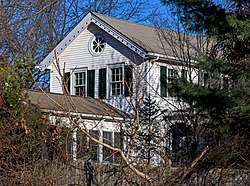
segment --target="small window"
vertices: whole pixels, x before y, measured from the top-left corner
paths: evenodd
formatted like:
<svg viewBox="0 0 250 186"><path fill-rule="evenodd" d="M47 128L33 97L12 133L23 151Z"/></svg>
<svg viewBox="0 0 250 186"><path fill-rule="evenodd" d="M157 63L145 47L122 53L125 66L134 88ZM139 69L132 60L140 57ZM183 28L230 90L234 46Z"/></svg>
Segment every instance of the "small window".
<svg viewBox="0 0 250 186"><path fill-rule="evenodd" d="M81 96L95 97L95 70L87 70L87 68L83 68L79 69L75 69L73 74L72 76L73 78L72 83L73 85L71 90L73 95ZM69 88L70 84L68 87Z"/></svg>
<svg viewBox="0 0 250 186"><path fill-rule="evenodd" d="M111 132L103 131L103 143L107 144L116 148L122 149L122 138L121 133L117 132ZM103 161L107 161L111 163L120 163L121 159L120 154L113 151L105 147L103 147Z"/></svg>
<svg viewBox="0 0 250 186"><path fill-rule="evenodd" d="M112 96L118 96L123 94L123 68L121 67L117 67L119 68L111 68L111 82L110 80L111 88L111 92Z"/></svg>
<svg viewBox="0 0 250 186"><path fill-rule="evenodd" d="M114 147L116 148L123 149L122 146L122 136L120 132L114 132ZM120 163L121 161L121 157L119 153L115 152L114 153L114 163Z"/></svg>
<svg viewBox="0 0 250 186"><path fill-rule="evenodd" d="M104 146L103 149L103 161L107 161L112 163L113 161L113 152L108 148ZM112 133L113 132L105 132L104 130L103 135L103 143L107 144L111 146L113 146Z"/></svg>
<svg viewBox="0 0 250 186"><path fill-rule="evenodd" d="M97 143L90 139L80 131L78 131L77 136L77 159L89 159L94 162L101 162L103 161L113 163L119 163L121 162L121 158L119 153L117 153L110 149L98 143ZM99 140L104 143L116 148L123 149L122 142L122 136L120 132L99 131L97 130L90 130L89 132L91 136L98 140Z"/></svg>
<svg viewBox="0 0 250 186"><path fill-rule="evenodd" d="M91 156L91 160L95 162L99 162L99 144L91 140L90 141ZM99 131L93 130L91 131L90 132L90 133L92 136L93 137L98 140L99 140Z"/></svg>
<svg viewBox="0 0 250 186"><path fill-rule="evenodd" d="M169 89L168 84L172 82L175 78L178 78L178 70L170 68L164 67L166 66L161 66L160 69L160 87L161 95L162 97L171 96L171 93Z"/></svg>
<svg viewBox="0 0 250 186"><path fill-rule="evenodd" d="M89 42L89 49L90 53L94 56L99 56L104 50L106 45L106 41L104 37L100 34L96 34L92 37L91 38Z"/></svg>
<svg viewBox="0 0 250 186"><path fill-rule="evenodd" d="M111 97L126 96L124 97L132 96L133 90L133 67L132 65L116 64L114 65L110 65L108 71L108 88L109 96ZM101 78L104 79L106 78Z"/></svg>
<svg viewBox="0 0 250 186"><path fill-rule="evenodd" d="M85 96L86 94L86 72L79 72L74 74L75 78L74 81L75 79L74 86L74 94L78 96Z"/></svg>
<svg viewBox="0 0 250 186"><path fill-rule="evenodd" d="M84 134L78 129L77 132L77 159L83 159L87 157L88 157L88 141L86 135Z"/></svg>
<svg viewBox="0 0 250 186"><path fill-rule="evenodd" d="M186 69L182 69L181 72L181 78L185 80L187 80L188 72Z"/></svg>
<svg viewBox="0 0 250 186"><path fill-rule="evenodd" d="M178 70L172 69L168 69L168 82L171 83L174 79L178 77Z"/></svg>

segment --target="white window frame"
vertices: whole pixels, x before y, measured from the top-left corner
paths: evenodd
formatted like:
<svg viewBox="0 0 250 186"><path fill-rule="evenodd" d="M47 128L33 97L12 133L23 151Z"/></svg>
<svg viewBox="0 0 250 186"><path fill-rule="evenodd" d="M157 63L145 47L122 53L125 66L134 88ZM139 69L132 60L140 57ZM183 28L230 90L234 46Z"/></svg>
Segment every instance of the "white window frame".
<svg viewBox="0 0 250 186"><path fill-rule="evenodd" d="M105 37L101 34L99 33L94 34L91 38L90 37L89 44L88 43L89 47L88 46L89 50L90 54L94 56L98 56L102 54L104 51L106 47L106 41ZM96 49L97 49L99 50L96 51ZM95 45L94 43L95 41ZM95 46L95 49L94 48ZM99 51L100 50L102 51Z"/></svg>
<svg viewBox="0 0 250 186"><path fill-rule="evenodd" d="M174 68L168 68L167 66L167 79L168 83L171 82L170 79L173 79L178 77L179 75L179 70ZM170 70L174 73L173 74L172 73L170 77Z"/></svg>
<svg viewBox="0 0 250 186"><path fill-rule="evenodd" d="M113 154L112 150L108 149L112 152L110 155L110 159L104 159L108 157L104 157L104 150L105 150L104 146L98 143L92 141L87 137L86 136L87 143L87 147L91 146L89 145L94 145L96 147L97 153L95 157L96 157L96 159L92 159L94 157L92 153L91 155L91 161L99 163L105 162L108 163L117 163L115 162L114 162L116 157L115 154ZM95 138L101 142L103 142L105 141L104 137L104 133L106 132L111 134L110 146L115 147L115 133L119 133L121 138L122 136L121 132L117 131L113 131L97 129L89 129L88 132L94 134L91 132L98 132L98 138ZM125 148L123 146L122 140L120 146L121 149ZM75 145L77 145L76 143ZM108 153L107 155L109 155ZM77 157L76 158L77 160Z"/></svg>
<svg viewBox="0 0 250 186"><path fill-rule="evenodd" d="M168 84L171 83L170 79L173 79L178 77L180 72L179 70L175 68L171 68L167 67L167 82ZM174 97L170 95L170 92L168 88L167 91L167 97ZM174 71L173 72L173 75L170 76L170 70Z"/></svg>
<svg viewBox="0 0 250 186"><path fill-rule="evenodd" d="M109 97L121 97L125 96L125 85L124 87L125 83L125 67L124 63L120 63L120 64L109 65L108 68L108 89ZM112 86L113 82L112 84L112 69L116 69L114 68L122 68L122 82L121 80L122 85L121 90L122 88L122 93L118 95L113 95Z"/></svg>
<svg viewBox="0 0 250 186"><path fill-rule="evenodd" d="M81 73L85 73L85 91L83 95L85 97L87 94L87 68L76 68L78 69L71 70L72 77L71 84L72 85L71 88L72 95L76 95L76 89L74 88L79 87L80 87L80 85L76 85L76 74ZM77 96L79 96L78 94Z"/></svg>

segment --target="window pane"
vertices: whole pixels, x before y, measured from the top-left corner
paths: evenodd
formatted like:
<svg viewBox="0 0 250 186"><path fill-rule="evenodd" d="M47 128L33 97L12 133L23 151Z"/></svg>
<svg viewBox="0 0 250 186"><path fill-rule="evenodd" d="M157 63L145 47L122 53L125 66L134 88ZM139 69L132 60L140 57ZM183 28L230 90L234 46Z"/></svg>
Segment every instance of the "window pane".
<svg viewBox="0 0 250 186"><path fill-rule="evenodd" d="M113 96L117 96L122 94L123 88L123 78L122 67L118 68L115 68L111 69L111 92Z"/></svg>
<svg viewBox="0 0 250 186"><path fill-rule="evenodd" d="M117 95L121 95L122 93L122 83L120 82L118 83L117 84Z"/></svg>
<svg viewBox="0 0 250 186"><path fill-rule="evenodd" d="M87 143L87 138L85 134L84 134L79 130L77 130L77 159L84 159L86 155L86 158L88 154L87 151L88 144Z"/></svg>
<svg viewBox="0 0 250 186"><path fill-rule="evenodd" d="M79 73L75 73L75 83L74 87L75 91L75 95L81 96L85 96L86 94L86 76L85 78L86 72L81 72Z"/></svg>
<svg viewBox="0 0 250 186"><path fill-rule="evenodd" d="M80 77L79 80L79 85L82 85L83 83L82 77Z"/></svg>
<svg viewBox="0 0 250 186"><path fill-rule="evenodd" d="M167 84L171 83L175 78L178 78L178 70L172 69L168 69L168 76L167 80L168 80ZM166 95L170 96L173 96L173 93L169 87L171 86L168 86L167 88L167 92L168 94Z"/></svg>
<svg viewBox="0 0 250 186"><path fill-rule="evenodd" d="M90 141L91 156L91 160L95 162L99 162L99 147L98 143L95 142L91 140ZM99 131L93 130L91 131L90 132L90 133L94 138L99 140Z"/></svg>
<svg viewBox="0 0 250 186"><path fill-rule="evenodd" d="M183 69L182 69L181 73L181 77L184 79L187 79L187 70Z"/></svg>
<svg viewBox="0 0 250 186"><path fill-rule="evenodd" d="M78 74L76 72L75 77L75 85L78 85Z"/></svg>
<svg viewBox="0 0 250 186"><path fill-rule="evenodd" d="M166 97L167 95L167 68L164 66L160 66L160 86L161 96Z"/></svg>
<svg viewBox="0 0 250 186"><path fill-rule="evenodd" d="M75 87L75 95L80 96L85 96L85 86L78 86L80 87Z"/></svg>
<svg viewBox="0 0 250 186"><path fill-rule="evenodd" d="M106 161L113 162L113 152L109 149L107 147L103 147L103 161ZM112 133L110 132L105 132L104 130L103 135L103 143L107 144L111 146L113 146L112 137Z"/></svg>
<svg viewBox="0 0 250 186"><path fill-rule="evenodd" d="M114 132L114 146L115 148L119 148L119 149L123 150L122 143L122 137L120 132ZM114 153L114 163L120 163L122 161L121 156L119 153Z"/></svg>
<svg viewBox="0 0 250 186"><path fill-rule="evenodd" d="M203 76L203 78L204 86L209 87L209 74L208 73L204 73Z"/></svg>
<svg viewBox="0 0 250 186"><path fill-rule="evenodd" d="M86 84L85 73L86 72L82 72L80 73L75 73L75 85L85 85Z"/></svg>

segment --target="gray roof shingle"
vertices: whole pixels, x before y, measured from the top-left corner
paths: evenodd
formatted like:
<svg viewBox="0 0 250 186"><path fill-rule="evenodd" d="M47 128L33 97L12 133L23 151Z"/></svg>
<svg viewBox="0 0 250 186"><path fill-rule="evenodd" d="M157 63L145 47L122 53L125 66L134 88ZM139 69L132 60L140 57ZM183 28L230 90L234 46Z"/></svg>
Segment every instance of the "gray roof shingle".
<svg viewBox="0 0 250 186"><path fill-rule="evenodd" d="M91 12L92 14L108 24L116 30L131 40L149 53L154 53L164 55L172 56L176 56L175 52L181 49L181 46L183 50L183 43L185 50L189 49L194 56L198 48L197 43L197 38L193 36L174 31L155 27L127 21L118 19L113 17L105 16L106 15ZM202 38L205 39L205 37Z"/></svg>
<svg viewBox="0 0 250 186"><path fill-rule="evenodd" d="M27 91L23 91L23 93L28 95L28 98L31 104L36 105L38 105L41 109L45 109L55 111L71 112L96 116L103 116L114 117L125 118L129 116L125 113L109 105L98 99L96 99L89 97L70 96L61 94L53 93L47 93L49 92L44 93L40 91L25 90Z"/></svg>

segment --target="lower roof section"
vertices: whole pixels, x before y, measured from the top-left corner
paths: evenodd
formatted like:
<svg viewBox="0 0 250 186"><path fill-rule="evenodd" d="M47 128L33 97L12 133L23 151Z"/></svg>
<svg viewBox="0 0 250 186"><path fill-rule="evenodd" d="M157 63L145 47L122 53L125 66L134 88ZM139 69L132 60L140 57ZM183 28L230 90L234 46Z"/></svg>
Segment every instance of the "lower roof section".
<svg viewBox="0 0 250 186"><path fill-rule="evenodd" d="M72 96L68 95L53 93L40 91L26 90L22 93L27 94L29 102L33 105L37 105L38 106L45 111L49 112L50 111L61 113L65 113L78 114L91 117L100 117L112 119L124 119L129 118L128 114L117 109L111 106L99 99L96 99L89 97Z"/></svg>

